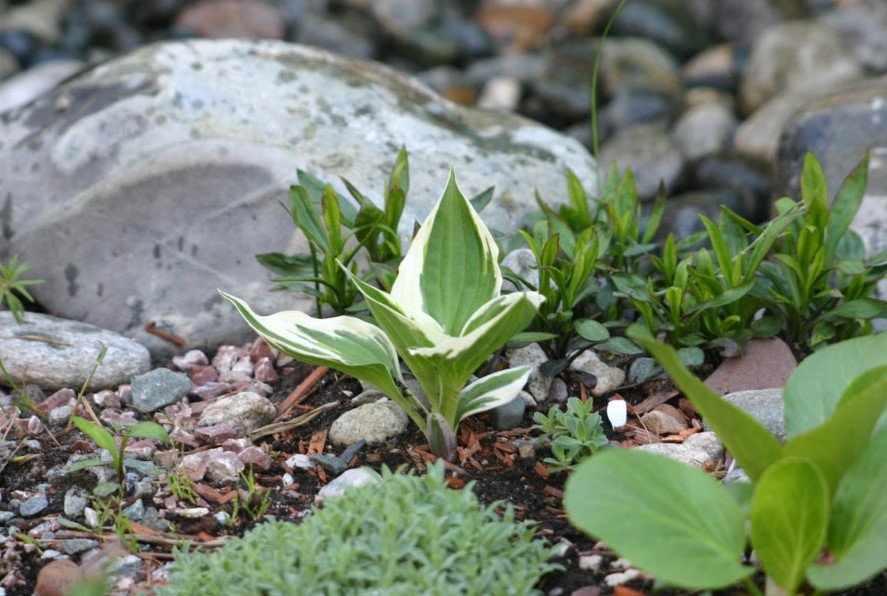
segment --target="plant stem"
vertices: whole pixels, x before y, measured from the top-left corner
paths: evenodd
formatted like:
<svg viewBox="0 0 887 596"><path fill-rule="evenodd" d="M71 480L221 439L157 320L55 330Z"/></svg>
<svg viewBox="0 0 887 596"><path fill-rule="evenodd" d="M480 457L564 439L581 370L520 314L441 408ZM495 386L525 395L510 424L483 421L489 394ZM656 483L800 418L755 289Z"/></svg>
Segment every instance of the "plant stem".
<svg viewBox="0 0 887 596"><path fill-rule="evenodd" d="M750 577L745 577L743 582L747 589L749 594L753 596L764 596L760 590L754 582Z"/></svg>

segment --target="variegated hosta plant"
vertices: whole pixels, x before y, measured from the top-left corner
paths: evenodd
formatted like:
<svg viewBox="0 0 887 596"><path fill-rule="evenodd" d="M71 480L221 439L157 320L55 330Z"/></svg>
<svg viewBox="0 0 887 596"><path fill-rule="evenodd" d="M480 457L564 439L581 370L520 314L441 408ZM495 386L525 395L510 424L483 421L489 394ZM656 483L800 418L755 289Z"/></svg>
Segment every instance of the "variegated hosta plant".
<svg viewBox="0 0 887 596"><path fill-rule="evenodd" d="M519 292L500 295L502 279L498 261L498 246L468 200L461 194L451 173L446 190L416 235L401 264L390 294L376 288L348 273L364 297L377 325L346 315L321 320L297 311L286 311L267 316L256 315L245 302L222 292L260 336L284 353L311 364L328 366L374 385L401 406L426 435L434 453L449 458L455 450L454 434L461 419L514 400L530 375L527 367L513 368L491 374L465 386L474 371L480 367L486 359L530 323L544 298L537 292ZM427 401L410 394L403 385L398 355L422 386Z"/></svg>

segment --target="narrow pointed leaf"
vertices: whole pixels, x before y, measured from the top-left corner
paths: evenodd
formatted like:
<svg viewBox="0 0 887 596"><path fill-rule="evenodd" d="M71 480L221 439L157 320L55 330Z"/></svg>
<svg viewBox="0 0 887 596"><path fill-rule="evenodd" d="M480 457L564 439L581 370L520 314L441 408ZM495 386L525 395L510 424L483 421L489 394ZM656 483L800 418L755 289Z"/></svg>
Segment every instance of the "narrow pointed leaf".
<svg viewBox="0 0 887 596"><path fill-rule="evenodd" d="M400 265L399 274L392 288L391 296L395 303L408 305L416 310L426 312L436 320L447 334L456 335L475 311L485 303L499 294L502 280L498 262L498 248L493 238L477 214L456 186L455 178L452 174L442 197L423 224Z"/></svg>
<svg viewBox="0 0 887 596"><path fill-rule="evenodd" d="M777 462L767 470L757 483L752 500L750 517L751 523L750 535L753 547L767 574L789 594L793 594L804 580L807 569L819 555L826 539L829 513L829 494L825 479L814 464L804 458L790 457Z"/></svg>
<svg viewBox="0 0 887 596"><path fill-rule="evenodd" d="M167 443L171 442L167 433L163 427L156 423L150 422L140 422L128 427L126 433L133 437L151 439Z"/></svg>
<svg viewBox="0 0 887 596"><path fill-rule="evenodd" d="M68 467L68 472L73 472L88 468L107 465L111 465L112 462L108 461L106 462L99 459L89 459L76 462L72 464Z"/></svg>
<svg viewBox="0 0 887 596"><path fill-rule="evenodd" d="M867 152L862 160L845 180L836 195L832 204L828 222L826 226L825 241L826 259L830 260L837 250L838 245L861 205L867 185L867 179L869 163L869 156Z"/></svg>
<svg viewBox="0 0 887 596"><path fill-rule="evenodd" d="M658 455L635 450L612 449L595 455L581 463L568 479L564 504L571 523L592 536L603 541L618 554L631 560L633 564L668 584L689 589L708 589L728 586L750 575L754 570L741 564L745 545L744 517L739 507L725 488L705 472Z"/></svg>
<svg viewBox="0 0 887 596"><path fill-rule="evenodd" d="M331 248L320 212L304 187L296 186L291 188L290 196L292 208L292 215L300 229L312 243L318 246L320 250L326 254L331 253Z"/></svg>
<svg viewBox="0 0 887 596"><path fill-rule="evenodd" d="M839 590L860 584L887 567L887 456L887 431L881 431L869 444L865 452L846 473L833 500L827 543L830 553L835 559L833 563L812 565L807 573L812 584L820 590Z"/></svg>
<svg viewBox="0 0 887 596"><path fill-rule="evenodd" d="M832 416L845 391L858 376L867 371L887 364L887 333L851 339L829 346L814 353L802 361L785 386L783 396L785 407L785 425L787 437L792 437L808 431L824 423Z"/></svg>
<svg viewBox="0 0 887 596"><path fill-rule="evenodd" d="M525 385L530 373L530 367L518 367L497 372L482 378L470 384L461 392L457 414L458 421L474 414L488 410L510 402L516 398Z"/></svg>
<svg viewBox="0 0 887 596"><path fill-rule="evenodd" d="M752 480L758 480L767 468L782 457L782 450L776 438L757 420L740 408L728 402L692 374L681 362L675 350L670 346L637 334L629 334L633 339L643 345L659 362L694 405L703 417L712 427L728 449Z"/></svg>
<svg viewBox="0 0 887 596"><path fill-rule="evenodd" d="M85 419L75 416L70 419L75 426L94 440L97 445L113 454L117 451L117 447L113 437L105 428Z"/></svg>

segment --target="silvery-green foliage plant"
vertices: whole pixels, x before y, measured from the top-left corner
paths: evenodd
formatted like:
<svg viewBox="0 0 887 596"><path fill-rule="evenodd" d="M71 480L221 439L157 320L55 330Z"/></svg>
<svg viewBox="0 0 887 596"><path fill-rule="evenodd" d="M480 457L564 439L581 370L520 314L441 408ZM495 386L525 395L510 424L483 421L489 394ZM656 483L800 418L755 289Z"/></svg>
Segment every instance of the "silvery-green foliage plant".
<svg viewBox="0 0 887 596"><path fill-rule="evenodd" d="M531 525L515 522L509 505L501 516L496 512L500 504L482 505L469 486L462 490L447 489L442 465L437 464L422 477L383 471L379 482L355 488L324 501L324 506L298 524L281 521L264 522L241 538L231 538L219 552L188 552L177 550L169 585L157 588L158 595L251 596L255 594L282 596L354 594L405 595L518 595L539 593L533 587L543 575L559 566L548 562L554 550L535 536Z"/></svg>
<svg viewBox="0 0 887 596"><path fill-rule="evenodd" d="M347 272L364 297L376 324L348 315L319 320L299 311L286 311L266 316L257 315L244 301L222 292L260 336L284 353L302 361L333 368L374 385L396 402L427 435L436 455L451 456L454 446L453 435L462 419L513 400L525 384L530 371L526 366L496 372L465 386L472 374L494 353L531 322L544 296L531 291L500 295L502 281L496 242L468 200L462 195L451 172L446 189L416 235L401 264L390 293L375 288ZM428 401L410 395L404 388L398 356L416 377Z"/></svg>

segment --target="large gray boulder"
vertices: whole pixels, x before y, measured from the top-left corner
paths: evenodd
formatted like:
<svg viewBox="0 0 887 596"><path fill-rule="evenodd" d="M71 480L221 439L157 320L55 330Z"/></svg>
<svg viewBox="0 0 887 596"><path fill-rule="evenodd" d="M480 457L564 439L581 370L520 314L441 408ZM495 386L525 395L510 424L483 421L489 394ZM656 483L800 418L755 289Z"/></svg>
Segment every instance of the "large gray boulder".
<svg viewBox="0 0 887 596"><path fill-rule="evenodd" d="M463 108L441 98L417 81L378 64L346 58L312 48L272 41L207 40L161 43L141 49L82 73L23 109L7 114L0 124L0 213L5 248L33 263L32 275L49 280L33 292L49 310L137 337L158 355L166 344L143 330L148 322L185 339L185 349L242 341L251 335L234 310L215 294L220 287L248 299L260 313L310 305L304 296L269 292L268 276L253 258L257 252L303 250L306 246L279 204L300 168L331 182L341 175L372 195L379 195L400 144L406 144L411 156L411 189L403 222L405 231L426 214L443 189L450 166L455 167L462 190L472 195L495 183L496 198L483 214L492 228L513 229L534 205L533 189L538 186L548 200L566 199L564 172L570 166L590 188L594 183L594 161L578 142L518 116Z"/></svg>

